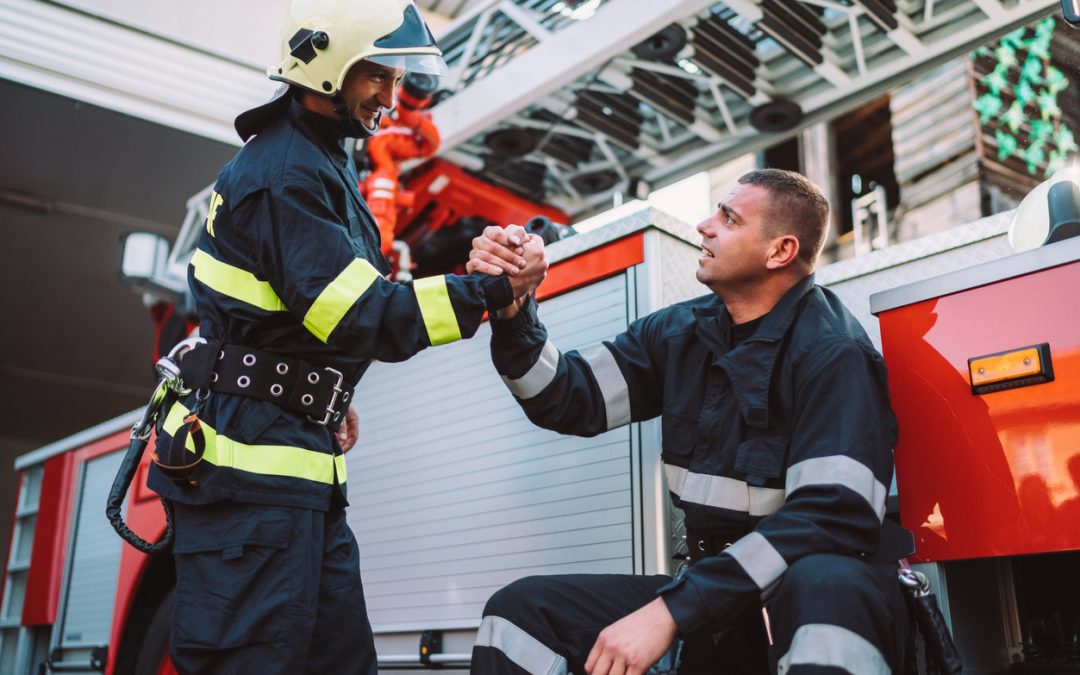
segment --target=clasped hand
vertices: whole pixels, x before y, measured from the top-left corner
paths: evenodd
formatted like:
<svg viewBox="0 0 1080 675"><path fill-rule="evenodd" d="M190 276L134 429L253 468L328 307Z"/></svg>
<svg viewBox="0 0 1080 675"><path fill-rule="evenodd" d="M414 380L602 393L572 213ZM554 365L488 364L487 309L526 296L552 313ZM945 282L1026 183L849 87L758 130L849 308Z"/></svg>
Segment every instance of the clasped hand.
<svg viewBox="0 0 1080 675"><path fill-rule="evenodd" d="M538 235L528 233L520 226L512 225L505 228L490 226L474 239L466 269L468 273L478 272L491 275L507 274L513 291L514 303L496 312L497 318L506 319L515 315L528 295L532 294L546 277L548 265L542 239Z"/></svg>

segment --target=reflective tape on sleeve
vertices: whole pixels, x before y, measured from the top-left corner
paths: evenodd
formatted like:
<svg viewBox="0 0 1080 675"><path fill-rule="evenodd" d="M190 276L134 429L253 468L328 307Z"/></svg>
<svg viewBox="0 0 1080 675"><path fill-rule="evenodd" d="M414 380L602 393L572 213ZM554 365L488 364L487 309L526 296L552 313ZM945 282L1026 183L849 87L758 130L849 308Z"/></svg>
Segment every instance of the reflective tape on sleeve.
<svg viewBox="0 0 1080 675"><path fill-rule="evenodd" d="M778 662L778 675L785 675L793 666L808 665L838 668L854 675L891 675L891 670L885 658L877 647L858 634L844 627L827 624L807 624L798 628L793 637L789 651Z"/></svg>
<svg viewBox="0 0 1080 675"><path fill-rule="evenodd" d="M577 350L588 364L596 382L600 389L605 404L607 425L608 430L627 424L631 419L629 388L613 355L606 345L601 342L586 346Z"/></svg>
<svg viewBox="0 0 1080 675"><path fill-rule="evenodd" d="M560 356L559 352L553 343L547 341L544 345L537 360L529 370L521 378L513 379L503 376L503 381L513 395L522 400L530 399L537 395L551 383L555 377Z"/></svg>
<svg viewBox="0 0 1080 675"><path fill-rule="evenodd" d="M192 257L191 264L194 270L194 275L197 280L215 292L270 312L285 311L285 306L268 282L259 280L250 272L217 260L201 249L197 249Z"/></svg>
<svg viewBox="0 0 1080 675"><path fill-rule="evenodd" d="M769 488L749 486L746 482L732 478L691 472L684 468L665 463L664 465L670 491L685 502L746 513L756 517L768 515L778 510L784 504L784 490L777 488Z"/></svg>
<svg viewBox="0 0 1080 675"><path fill-rule="evenodd" d="M461 339L459 324L450 299L445 276L438 276L420 279L413 282L413 287L431 345L435 346L456 341Z"/></svg>
<svg viewBox="0 0 1080 675"><path fill-rule="evenodd" d="M785 492L788 497L798 489L815 485L841 485L853 491L865 500L880 520L884 517L887 487L875 478L869 467L846 455L835 455L804 460L789 467L786 475Z"/></svg>
<svg viewBox="0 0 1080 675"><path fill-rule="evenodd" d="M293 446L273 445L250 445L233 440L222 435L204 421L200 421L205 440L205 451L203 460L220 467L226 467L262 475L285 476L333 485L336 470L339 484L345 483L344 457ZM179 402L172 405L162 429L170 435L174 435L190 411ZM194 452L194 442L189 434L186 444L188 450Z"/></svg>
<svg viewBox="0 0 1080 675"><path fill-rule="evenodd" d="M316 299L304 317L304 326L324 344L348 311L363 294L371 287L381 275L367 260L356 258L331 282L326 286Z"/></svg>
<svg viewBox="0 0 1080 675"><path fill-rule="evenodd" d="M505 656L527 672L533 675L565 675L568 671L566 659L555 652L524 630L506 619L496 616L485 616L478 630L475 645L479 647L489 647L500 650Z"/></svg>
<svg viewBox="0 0 1080 675"><path fill-rule="evenodd" d="M740 565L757 586L763 591L780 578L787 569L787 564L782 556L763 535L757 532L751 532L743 537L726 549L725 553L732 556Z"/></svg>

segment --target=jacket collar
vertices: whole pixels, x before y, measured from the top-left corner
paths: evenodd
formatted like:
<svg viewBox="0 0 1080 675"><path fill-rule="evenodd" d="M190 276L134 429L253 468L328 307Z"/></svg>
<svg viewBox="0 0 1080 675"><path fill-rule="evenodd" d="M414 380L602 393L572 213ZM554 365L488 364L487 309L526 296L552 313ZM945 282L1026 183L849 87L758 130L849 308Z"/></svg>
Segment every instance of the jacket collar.
<svg viewBox="0 0 1080 675"><path fill-rule="evenodd" d="M718 298L712 304L693 310L697 320L695 333L714 354L713 365L723 368L727 373L742 416L748 426L761 429L768 425L770 390L774 378L773 373L785 336L796 318L801 300L814 288L814 275L810 274L790 289L766 316L754 334L734 349L730 347L731 318L724 304Z"/></svg>
<svg viewBox="0 0 1080 675"><path fill-rule="evenodd" d="M348 157L344 147L344 136L339 124L334 120L328 119L306 108L297 100L293 99L289 104L288 115L295 125L302 133L324 149L330 159L341 167L346 167Z"/></svg>

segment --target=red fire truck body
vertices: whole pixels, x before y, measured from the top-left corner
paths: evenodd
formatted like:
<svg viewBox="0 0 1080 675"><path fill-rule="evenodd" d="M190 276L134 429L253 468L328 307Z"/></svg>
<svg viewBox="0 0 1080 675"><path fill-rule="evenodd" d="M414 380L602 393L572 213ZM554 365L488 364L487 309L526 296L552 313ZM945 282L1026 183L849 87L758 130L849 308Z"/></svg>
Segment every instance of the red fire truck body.
<svg viewBox="0 0 1080 675"><path fill-rule="evenodd" d="M1080 240L1062 242L877 296L883 307L923 296L927 298L879 312L883 351L888 364L893 403L902 431L895 453L902 522L916 532L919 560L939 561L1080 550L1080 312L1072 289L1080 288ZM988 381L984 391L976 391L980 377Z"/></svg>

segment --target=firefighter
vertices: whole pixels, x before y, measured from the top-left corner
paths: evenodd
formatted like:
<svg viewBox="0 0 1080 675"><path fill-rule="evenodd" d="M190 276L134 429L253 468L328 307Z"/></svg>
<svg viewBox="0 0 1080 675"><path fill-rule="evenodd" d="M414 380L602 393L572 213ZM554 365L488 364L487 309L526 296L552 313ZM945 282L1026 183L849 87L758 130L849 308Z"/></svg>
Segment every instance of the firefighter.
<svg viewBox="0 0 1080 675"><path fill-rule="evenodd" d="M897 575L897 559L905 554L903 530L883 520L897 426L889 404L884 363L861 328L832 292L814 284L813 269L829 225L828 204L818 187L797 173L762 169L743 175L713 216L698 225L703 250L695 276L713 293L651 313L611 340L561 354L549 340L531 299L521 298L492 321L493 363L531 421L561 433L592 436L625 424L662 416L662 465L674 505L684 510L691 565L682 576L574 575L523 578L496 593L487 604L472 656L472 673L643 673L681 638L681 673L846 673L868 675L896 672L902 667L910 622ZM499 258L505 233L489 230L475 241L468 269L496 274L510 265Z"/></svg>
<svg viewBox="0 0 1080 675"><path fill-rule="evenodd" d="M220 172L188 274L205 343L183 356L183 382L193 392L172 406L159 433L148 484L173 505L177 594L169 650L180 673L376 673L376 658L361 585L357 544L345 521L346 479L343 453L356 438L356 417L348 398L371 361L399 362L426 348L473 336L485 311L499 309L536 286L546 273L542 254L513 276L445 275L399 285L383 278L390 270L381 254L378 228L357 189L357 175L343 139L367 137L376 131L382 111L393 107L396 87L406 71L446 72L440 51L415 5L407 0L295 0L285 20L282 61L267 72L284 86L272 100L237 117L236 129L246 144Z"/></svg>

